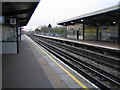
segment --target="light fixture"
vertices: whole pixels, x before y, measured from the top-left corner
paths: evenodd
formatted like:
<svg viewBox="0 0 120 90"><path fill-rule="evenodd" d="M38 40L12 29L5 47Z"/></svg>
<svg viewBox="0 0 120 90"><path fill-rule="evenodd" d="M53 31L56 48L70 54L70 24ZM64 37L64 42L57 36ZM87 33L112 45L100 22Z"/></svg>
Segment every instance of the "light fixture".
<svg viewBox="0 0 120 90"><path fill-rule="evenodd" d="M72 21L71 23L73 23Z"/></svg>
<svg viewBox="0 0 120 90"><path fill-rule="evenodd" d="M83 21L82 19L81 21Z"/></svg>
<svg viewBox="0 0 120 90"><path fill-rule="evenodd" d="M113 22L114 25L116 22Z"/></svg>

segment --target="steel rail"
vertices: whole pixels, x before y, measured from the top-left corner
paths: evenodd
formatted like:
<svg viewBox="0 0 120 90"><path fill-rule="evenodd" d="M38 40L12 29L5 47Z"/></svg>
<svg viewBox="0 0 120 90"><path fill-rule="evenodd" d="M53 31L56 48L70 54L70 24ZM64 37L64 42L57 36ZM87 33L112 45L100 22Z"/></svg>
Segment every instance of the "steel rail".
<svg viewBox="0 0 120 90"><path fill-rule="evenodd" d="M79 62L78 59L62 51L59 51L61 50L57 48L59 47L55 47L54 45L54 47L51 45L45 42L38 39L32 38L33 39L38 43L51 52L55 51L54 52L55 56L57 53L57 56L59 52L60 57L58 58L65 56L63 57L69 60L72 60L72 63L74 61L76 63L80 65L85 68L88 68L85 70L89 70L90 73L92 70L92 74L94 71L94 73L103 77L107 79L108 80L112 81L113 82L119 86L120 84L117 82L108 77L103 74L102 75L99 71L98 73L99 70L98 68L96 69L95 70L96 67L93 68L93 66L86 64L88 63L83 62ZM104 83L101 83L101 82L97 80L97 81L93 79L91 81L95 83L97 83L97 85L101 85L97 87L103 88L107 88L108 90L109 87L102 84ZM86 77L90 77L88 78L90 79L91 78L94 78L89 76L91 75L88 75L86 76L86 73L84 73L85 74L81 74ZM81 71L78 71L79 73L82 72L83 73L84 71L81 70L77 67L75 67L73 64L72 67L73 65L75 69L76 68L80 70ZM97 69L98 69L98 71L96 71ZM49 45L49 49L48 47Z"/></svg>

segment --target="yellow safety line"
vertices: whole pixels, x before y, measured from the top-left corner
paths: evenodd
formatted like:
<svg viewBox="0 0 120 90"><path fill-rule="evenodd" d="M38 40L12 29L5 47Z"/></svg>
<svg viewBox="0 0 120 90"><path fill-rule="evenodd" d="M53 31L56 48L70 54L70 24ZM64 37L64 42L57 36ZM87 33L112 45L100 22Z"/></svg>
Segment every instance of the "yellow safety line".
<svg viewBox="0 0 120 90"><path fill-rule="evenodd" d="M48 53L38 46L38 44L34 42L37 47L42 51L54 62L65 72L75 81L79 84L77 85L79 85L83 88L85 88L85 90L89 90L88 87L87 87L82 83L74 76L61 65L52 58ZM28 38L30 39L29 36Z"/></svg>
<svg viewBox="0 0 120 90"><path fill-rule="evenodd" d="M88 87L87 87L82 83L74 76L61 65L57 62L45 51L41 48L39 47L49 58L53 61L65 72L75 81L83 88L85 88L85 90L89 90Z"/></svg>

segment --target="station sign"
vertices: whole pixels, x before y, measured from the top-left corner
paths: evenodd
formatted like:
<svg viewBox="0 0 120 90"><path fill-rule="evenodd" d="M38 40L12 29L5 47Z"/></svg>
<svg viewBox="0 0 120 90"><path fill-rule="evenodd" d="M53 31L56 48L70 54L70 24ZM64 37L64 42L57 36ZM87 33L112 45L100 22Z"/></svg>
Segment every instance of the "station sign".
<svg viewBox="0 0 120 90"><path fill-rule="evenodd" d="M10 18L10 24L15 25L16 23L16 18Z"/></svg>

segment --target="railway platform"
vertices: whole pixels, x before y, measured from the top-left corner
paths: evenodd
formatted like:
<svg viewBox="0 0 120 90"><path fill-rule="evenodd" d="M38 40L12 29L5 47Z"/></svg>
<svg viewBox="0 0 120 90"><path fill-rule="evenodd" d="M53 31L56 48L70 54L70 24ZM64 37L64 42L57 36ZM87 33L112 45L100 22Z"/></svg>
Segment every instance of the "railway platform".
<svg viewBox="0 0 120 90"><path fill-rule="evenodd" d="M66 38L54 37L42 35L34 34L34 36L35 36L48 39L51 40L61 43L69 45L75 47L79 47L80 48L89 51L87 50L103 55L107 55L105 56L116 58L118 61L120 57L119 58L120 51L119 53L120 49L120 45L118 43L112 42L98 41L93 41L81 40Z"/></svg>
<svg viewBox="0 0 120 90"><path fill-rule="evenodd" d="M99 46L100 48L100 46L106 48L113 49L117 49L115 50L120 49L120 45L119 44L115 42L103 41L94 41L90 40L92 41L88 40L81 40L71 39L77 41L77 42L81 42L82 43L91 45L95 46ZM72 38L67 38L70 39Z"/></svg>
<svg viewBox="0 0 120 90"><path fill-rule="evenodd" d="M91 46L104 48L111 49L119 50L120 49L120 45L118 43L114 42L100 41L94 41L90 40L92 41L88 40L80 40L79 38L79 40L72 38L67 38L57 37L53 37L49 36L41 35L36 34L36 36L39 36L49 38L56 39L60 40L73 42L77 43Z"/></svg>
<svg viewBox="0 0 120 90"><path fill-rule="evenodd" d="M99 88L83 77L72 69L50 53L43 48L37 44L27 36L26 35L22 35L22 40L19 44L20 48L20 50L19 54L4 54L2 58L2 68L3 72L2 77L2 88L83 88L90 89L97 88L97 89Z"/></svg>

